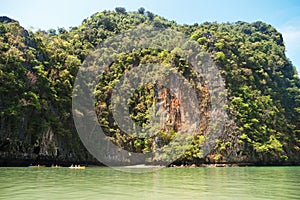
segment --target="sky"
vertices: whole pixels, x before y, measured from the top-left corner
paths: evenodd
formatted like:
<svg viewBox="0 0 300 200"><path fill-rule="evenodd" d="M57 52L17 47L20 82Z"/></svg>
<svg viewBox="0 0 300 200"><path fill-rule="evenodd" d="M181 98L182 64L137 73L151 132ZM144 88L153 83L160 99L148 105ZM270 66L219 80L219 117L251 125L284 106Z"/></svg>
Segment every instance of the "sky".
<svg viewBox="0 0 300 200"><path fill-rule="evenodd" d="M105 10L114 10L115 7L125 7L127 11L137 11L138 8L143 7L147 10L164 17L169 20L173 20L181 24L190 24L206 22L229 22L244 21L248 22L263 21L270 24L283 34L287 55L297 69L298 73L300 72L300 1L296 0L201 0L105 0L12 0L1 0L0 12L0 16L7 16L12 18L18 20L23 27L34 30L40 29L47 30L51 28L65 27L67 29L70 27L79 26L84 19L97 12Z"/></svg>

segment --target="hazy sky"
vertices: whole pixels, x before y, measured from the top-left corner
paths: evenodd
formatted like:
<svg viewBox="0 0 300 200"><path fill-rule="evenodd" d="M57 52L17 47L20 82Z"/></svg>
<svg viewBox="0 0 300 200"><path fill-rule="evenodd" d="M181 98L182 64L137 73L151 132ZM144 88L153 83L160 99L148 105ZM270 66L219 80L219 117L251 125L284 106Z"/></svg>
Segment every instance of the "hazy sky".
<svg viewBox="0 0 300 200"><path fill-rule="evenodd" d="M300 1L296 0L217 0L146 0L59 0L1 0L0 15L4 15L18 20L22 26L26 28L47 30L51 28L63 27L68 28L72 26L77 26L81 24L82 20L97 12L105 10L112 10L116 7L125 7L127 11L136 11L139 7L143 7L147 10L151 11L170 20L174 20L179 23L185 24L201 23L207 21L227 22L244 21L251 22L260 20L268 23L272 25L283 34L284 39L287 49L287 54L300 73L300 57L298 56L300 52Z"/></svg>

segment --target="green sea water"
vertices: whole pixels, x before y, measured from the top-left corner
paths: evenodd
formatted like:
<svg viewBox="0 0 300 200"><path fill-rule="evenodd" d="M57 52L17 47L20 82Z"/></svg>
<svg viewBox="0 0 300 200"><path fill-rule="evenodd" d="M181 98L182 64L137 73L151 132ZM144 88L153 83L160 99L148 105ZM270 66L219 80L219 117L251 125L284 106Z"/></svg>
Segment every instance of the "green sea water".
<svg viewBox="0 0 300 200"><path fill-rule="evenodd" d="M233 199L252 200L278 199L282 200L291 199L300 199L300 167L243 167L221 168L165 168L145 173L134 173L136 169L132 169L131 173L121 171L109 168L91 168L88 167L84 170L72 170L68 168L41 168L37 169L27 168L0 168L0 199L7 199L11 200L22 199L90 199L128 200L145 199L186 199L191 200L195 199L216 200L220 199L225 200Z"/></svg>

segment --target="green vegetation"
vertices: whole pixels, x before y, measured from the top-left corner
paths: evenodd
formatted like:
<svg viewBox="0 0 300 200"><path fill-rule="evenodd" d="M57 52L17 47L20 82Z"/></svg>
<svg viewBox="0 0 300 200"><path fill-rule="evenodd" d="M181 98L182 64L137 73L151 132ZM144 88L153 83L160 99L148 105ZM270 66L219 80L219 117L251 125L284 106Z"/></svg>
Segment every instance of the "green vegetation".
<svg viewBox="0 0 300 200"><path fill-rule="evenodd" d="M244 22L228 23L209 23L189 25L179 25L154 14L141 8L136 12L129 12L119 7L114 10L97 13L84 20L79 27L73 27L68 30L61 28L55 30L31 32L21 27L18 22L5 17L0 17L0 152L44 155L61 159L92 160L81 143L73 123L71 107L71 98L74 81L79 67L93 49L107 38L140 25L149 25L159 28L171 28L187 35L193 40L198 42L203 51L208 52L217 64L225 81L228 98L227 112L232 120L227 123L223 134L217 140L212 152L202 159L202 146L205 140L207 127L206 122L200 127L193 142L178 162L184 163L217 162L252 162L262 164L289 162L300 163L300 82L295 68L286 57L282 35L271 26L262 22L248 23ZM178 120L171 121L154 137L138 139L130 136L120 130L113 119L110 107L110 98L114 85L126 71L141 64L154 62L164 64L182 73L197 89L200 111L205 117L204 122L209 121L207 96L209 92L203 83L197 78L187 62L173 53L155 49L143 49L124 54L120 54L117 59L104 74L99 82L96 93L97 101L96 106L99 122L107 135L114 143L130 151L147 153L154 151L154 147L162 147L168 144L182 125ZM150 84L135 90L129 103L130 115L135 122L141 126L148 125L150 116L150 108L158 98L154 91L156 87L163 87L158 84ZM175 97L165 88L164 101L176 101ZM159 162L159 157L154 159ZM169 113L170 117L175 114Z"/></svg>

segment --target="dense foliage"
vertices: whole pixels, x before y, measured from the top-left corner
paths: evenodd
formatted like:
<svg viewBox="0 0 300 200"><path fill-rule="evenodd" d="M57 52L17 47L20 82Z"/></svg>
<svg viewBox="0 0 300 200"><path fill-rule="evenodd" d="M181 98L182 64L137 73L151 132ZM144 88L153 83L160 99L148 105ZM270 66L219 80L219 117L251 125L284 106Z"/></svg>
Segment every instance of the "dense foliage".
<svg viewBox="0 0 300 200"><path fill-rule="evenodd" d="M86 152L78 137L73 123L71 107L71 98L74 81L79 67L93 49L107 38L140 25L149 25L159 28L171 28L189 36L191 40L197 41L202 49L210 54L217 64L225 81L228 98L227 112L232 120L226 124L226 130L222 136L218 138L212 152L203 159L201 155L201 147L205 137L205 123L200 129L193 142L180 160L180 162L247 162L266 163L299 162L300 154L300 82L295 68L285 55L285 48L282 36L275 28L262 22L248 23L244 22L228 23L208 23L189 25L178 25L141 8L136 12L128 12L123 8L116 8L115 11L106 11L95 14L84 20L79 27L71 27L69 31L61 27L56 30L30 32L21 27L18 22L5 17L0 17L0 152L44 155L64 159L75 158L81 160L89 159L90 155ZM156 62L172 67L190 79L196 79L187 62L166 50L146 49L119 55L118 60L113 63L100 81L96 92L98 101L96 107L100 124L113 142L131 151L147 153L153 151L154 138L136 139L125 134L115 124L109 107L112 88L126 70L143 63ZM130 112L132 119L142 126L148 123L150 108L157 99L154 88L161 86L150 84L136 90L130 101ZM177 131L176 119L172 125L159 131L160 146L166 145ZM209 103L205 101L207 91L203 84L197 91L202 100L199 104L204 116ZM166 89L166 101L176 100Z"/></svg>

